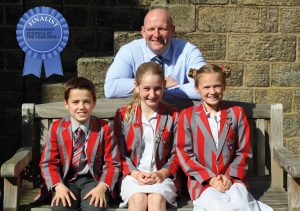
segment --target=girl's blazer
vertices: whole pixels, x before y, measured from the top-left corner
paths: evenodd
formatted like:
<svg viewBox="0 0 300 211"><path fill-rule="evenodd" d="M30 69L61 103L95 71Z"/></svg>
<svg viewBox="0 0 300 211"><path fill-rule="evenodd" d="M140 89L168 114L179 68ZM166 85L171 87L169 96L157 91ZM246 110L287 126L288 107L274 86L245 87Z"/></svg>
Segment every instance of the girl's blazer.
<svg viewBox="0 0 300 211"><path fill-rule="evenodd" d="M204 108L202 104L201 104L184 110L180 113L176 138L177 148L176 148L180 163L181 166L188 177L188 188L190 196L193 200L199 197L202 192L208 187L208 180L213 177L221 174L228 175L236 179L234 183L243 180L246 174L248 166L247 161L251 157L250 140L250 129L244 110L239 106L228 107L222 104L220 106L221 115L219 135L218 150L216 147Z"/></svg>
<svg viewBox="0 0 300 211"><path fill-rule="evenodd" d="M90 173L96 181L105 183L109 186L110 190L113 190L114 185L118 178L120 165L119 154L112 126L106 121L92 116L90 120L90 132L86 150L87 161ZM48 133L48 139L44 147L40 162L41 172L48 190L54 185L60 182L64 183L64 180L72 177L70 169L72 160L73 151L71 123L70 117L69 117L53 122Z"/></svg>
<svg viewBox="0 0 300 211"><path fill-rule="evenodd" d="M138 165L141 158L142 148L144 144L142 138L142 133L141 110L140 105L137 109L131 121L128 123L125 122L125 113L128 106L125 106L117 110L114 121L114 126L115 134L117 138L121 155L122 172L124 177L129 174L134 170L136 170ZM155 150L156 154L155 158L156 164L157 169L165 168L169 170L172 175L175 175L179 167L179 164L177 156L175 156L175 145L174 138L177 128L178 113L175 109L170 106L163 103L159 104L158 112L156 129L155 140Z"/></svg>

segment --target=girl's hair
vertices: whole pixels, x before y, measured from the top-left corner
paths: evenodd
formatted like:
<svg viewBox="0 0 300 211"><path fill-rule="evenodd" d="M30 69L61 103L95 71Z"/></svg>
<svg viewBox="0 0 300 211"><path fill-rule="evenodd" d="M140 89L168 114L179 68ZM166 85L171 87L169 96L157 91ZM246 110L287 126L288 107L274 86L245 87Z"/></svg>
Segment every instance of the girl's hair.
<svg viewBox="0 0 300 211"><path fill-rule="evenodd" d="M213 64L206 64L199 69L193 69L193 68L189 70L188 76L194 79L195 83L195 87L198 87L200 78L203 74L212 73L216 73L220 75L223 85L226 86L226 82L225 78L229 77L231 71L229 66L220 66Z"/></svg>
<svg viewBox="0 0 300 211"><path fill-rule="evenodd" d="M140 85L143 78L146 74L154 75L158 75L160 77L161 81L165 81L165 77L163 69L160 65L154 62L147 62L140 65L137 70L135 79L136 85L137 86L139 86ZM130 122L132 119L135 113L138 106L140 106L140 95L138 89L134 89L133 97L133 101L132 102L128 104L125 115L125 120L126 122Z"/></svg>

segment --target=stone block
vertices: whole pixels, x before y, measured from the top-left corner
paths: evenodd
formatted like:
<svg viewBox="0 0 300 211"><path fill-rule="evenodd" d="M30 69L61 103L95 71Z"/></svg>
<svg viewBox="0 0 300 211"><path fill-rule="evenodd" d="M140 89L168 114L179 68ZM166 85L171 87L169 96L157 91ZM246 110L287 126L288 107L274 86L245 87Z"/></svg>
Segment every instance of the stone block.
<svg viewBox="0 0 300 211"><path fill-rule="evenodd" d="M17 105L9 107L8 106L4 110L4 116L3 120L4 122L3 127L2 127L5 132L5 134L16 135L18 135L22 128L21 113L21 105L17 106Z"/></svg>
<svg viewBox="0 0 300 211"><path fill-rule="evenodd" d="M300 159L300 137L296 137L294 138L290 138L285 140L285 145L288 150L299 156Z"/></svg>
<svg viewBox="0 0 300 211"><path fill-rule="evenodd" d="M195 45L199 48L203 55L206 60L224 60L226 56L226 35L212 34L185 34L181 36L179 36L179 37L188 41Z"/></svg>
<svg viewBox="0 0 300 211"><path fill-rule="evenodd" d="M89 58L80 58L77 63L78 75L86 78L92 81L94 84L96 88L97 99L98 98L104 97L104 83L107 70L112 62L113 61L113 57L102 57L100 58L93 57Z"/></svg>
<svg viewBox="0 0 300 211"><path fill-rule="evenodd" d="M4 13L6 18L5 19L5 24L8 25L16 26L16 25L19 21L19 20L23 14L23 9L21 4L19 5L14 4L12 5L7 5L4 9L5 13Z"/></svg>
<svg viewBox="0 0 300 211"><path fill-rule="evenodd" d="M13 90L9 91L2 91L1 89L0 93L1 99L0 106L1 108L14 107L21 107L22 102L23 98L22 92L18 92ZM6 115L5 112L4 115Z"/></svg>
<svg viewBox="0 0 300 211"><path fill-rule="evenodd" d="M0 147L0 154L1 154L0 158L0 162L1 164L5 161L12 157L17 150L21 145L21 141L22 139L20 135L14 135L16 136L10 135L1 135L0 138L0 145L3 147ZM2 132L1 134L3 134Z"/></svg>
<svg viewBox="0 0 300 211"><path fill-rule="evenodd" d="M140 30L140 29L143 24L143 20L146 13L147 12L145 8L137 7L130 7L128 3L126 6L106 7L99 7L96 14L97 20L97 25L101 26L102 27L112 28L114 30Z"/></svg>
<svg viewBox="0 0 300 211"><path fill-rule="evenodd" d="M299 12L300 14L300 9L294 9L290 8L288 9L282 9L281 15L280 26L282 32L287 33L299 33L300 31L300 19Z"/></svg>
<svg viewBox="0 0 300 211"><path fill-rule="evenodd" d="M21 73L22 71L23 73L24 59L24 54L22 50L20 48L19 50L7 52L6 55L6 61L7 61L6 65L6 69L11 72L12 71Z"/></svg>
<svg viewBox="0 0 300 211"><path fill-rule="evenodd" d="M23 88L23 79L21 74L20 73L6 72L5 74L1 74L0 90L5 92L5 91L9 92L13 91L17 92L21 92Z"/></svg>
<svg viewBox="0 0 300 211"><path fill-rule="evenodd" d="M273 69L271 77L271 84L272 86L287 87L300 87L300 64L274 64L273 67Z"/></svg>
<svg viewBox="0 0 300 211"><path fill-rule="evenodd" d="M269 78L270 72L270 66L267 64L262 64L248 63L246 64L245 65L245 82L246 86L251 87L268 87L270 82L270 76Z"/></svg>
<svg viewBox="0 0 300 211"><path fill-rule="evenodd" d="M198 29L202 32L249 32L253 33L258 32L277 32L278 24L278 10L270 8L246 7L208 7L204 6L199 8L198 15ZM256 20L254 21L248 21L250 20Z"/></svg>
<svg viewBox="0 0 300 211"><path fill-rule="evenodd" d="M16 26L11 26L13 27L0 27L0 35L1 33L0 40L0 48L8 50L9 49L19 49L19 46L16 39Z"/></svg>
<svg viewBox="0 0 300 211"><path fill-rule="evenodd" d="M292 109L296 112L300 112L300 89L296 89L294 92L294 109Z"/></svg>
<svg viewBox="0 0 300 211"><path fill-rule="evenodd" d="M296 136L300 136L300 121L299 114L297 115L284 115L283 124L284 137L287 138L295 137Z"/></svg>
<svg viewBox="0 0 300 211"><path fill-rule="evenodd" d="M79 28L75 29L72 29L73 36L70 36L70 40L73 44L73 48L78 49L86 53L95 52L103 53L112 51L111 50L113 45L113 34L111 30L103 29L99 29L95 30L94 28Z"/></svg>
<svg viewBox="0 0 300 211"><path fill-rule="evenodd" d="M0 72L4 72L5 68L5 53L1 51L0 52Z"/></svg>
<svg viewBox="0 0 300 211"><path fill-rule="evenodd" d="M223 5L225 4L229 4L229 0L189 0L190 3L197 4L202 4L206 5L215 4L219 4Z"/></svg>
<svg viewBox="0 0 300 211"><path fill-rule="evenodd" d="M242 86L243 84L244 66L242 63L226 63L212 62L213 63L220 66L222 65L226 65L230 67L231 70L230 75L227 79L226 77L226 86ZM209 61L205 61L208 63L210 63Z"/></svg>
<svg viewBox="0 0 300 211"><path fill-rule="evenodd" d="M226 100L234 101L249 102L253 102L253 90L242 88L240 88L226 87L226 89L224 93L223 99Z"/></svg>
<svg viewBox="0 0 300 211"><path fill-rule="evenodd" d="M270 89L259 89L255 90L255 103L267 104L276 103L282 103L283 105L283 112L291 112L292 110L292 90L290 89L272 89L268 88Z"/></svg>
<svg viewBox="0 0 300 211"><path fill-rule="evenodd" d="M4 7L2 6L0 6L0 24L2 25L4 22Z"/></svg>
<svg viewBox="0 0 300 211"><path fill-rule="evenodd" d="M195 6L193 5L186 5L178 4L176 5L169 5L167 8L170 13L177 32L185 32L183 33L193 32L196 30L195 11Z"/></svg>
<svg viewBox="0 0 300 211"><path fill-rule="evenodd" d="M71 27L79 27L86 26L87 24L88 12L89 12L86 8L82 7L78 7L66 6L63 11L60 11L66 20L70 28Z"/></svg>
<svg viewBox="0 0 300 211"><path fill-rule="evenodd" d="M80 49L75 49L70 47L70 45L66 45L68 46L61 52L61 59L64 73L64 77L67 72L72 73L74 73L74 77L77 73L77 69L76 62L82 55L82 52L84 52Z"/></svg>
<svg viewBox="0 0 300 211"><path fill-rule="evenodd" d="M118 31L114 33L114 54L116 54L120 48L122 46L136 39L142 38L142 36L141 32L136 31L134 32L120 32Z"/></svg>
<svg viewBox="0 0 300 211"><path fill-rule="evenodd" d="M249 5L255 5L272 6L299 6L300 4L300 2L297 0L231 0L232 4Z"/></svg>
<svg viewBox="0 0 300 211"><path fill-rule="evenodd" d="M60 102L64 100L64 84L62 83L58 83L54 84L42 84L41 89L41 102L43 103L56 102Z"/></svg>
<svg viewBox="0 0 300 211"><path fill-rule="evenodd" d="M262 35L260 36L256 35L229 35L228 52L228 59L235 61L275 61L290 62L294 62L296 58L296 42L297 38L294 36Z"/></svg>

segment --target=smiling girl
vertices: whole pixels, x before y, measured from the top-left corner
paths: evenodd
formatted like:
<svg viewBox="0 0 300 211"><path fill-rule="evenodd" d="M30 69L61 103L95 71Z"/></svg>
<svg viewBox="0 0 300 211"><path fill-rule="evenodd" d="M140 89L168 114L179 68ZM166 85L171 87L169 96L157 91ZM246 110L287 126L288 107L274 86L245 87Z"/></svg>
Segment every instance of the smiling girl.
<svg viewBox="0 0 300 211"><path fill-rule="evenodd" d="M243 107L227 105L222 99L226 84L225 79L229 74L229 68L224 70L218 66L213 64L208 64L198 69L190 69L189 76L195 79L195 89L202 98L202 102L198 105L185 109L180 113L176 138L177 147L176 149L181 166L188 177L188 187L191 199L193 199L194 211L204 211L208 210L213 211L217 210L230 211L273 210L268 206L255 200L246 188L245 182L248 166L248 161L251 157L250 140L250 129Z"/></svg>
<svg viewBox="0 0 300 211"><path fill-rule="evenodd" d="M128 203L128 210L131 211L161 211L166 210L166 203L176 206L177 189L171 177L175 175L179 166L177 157L175 155L174 135L177 128L178 113L169 105L162 102L162 99L165 86L165 79L163 70L160 65L152 62L141 64L137 71L135 82L134 97L132 102L128 105L117 110L114 122L115 132L120 147L122 168L123 175L121 189L121 195L123 202L120 206L124 206Z"/></svg>

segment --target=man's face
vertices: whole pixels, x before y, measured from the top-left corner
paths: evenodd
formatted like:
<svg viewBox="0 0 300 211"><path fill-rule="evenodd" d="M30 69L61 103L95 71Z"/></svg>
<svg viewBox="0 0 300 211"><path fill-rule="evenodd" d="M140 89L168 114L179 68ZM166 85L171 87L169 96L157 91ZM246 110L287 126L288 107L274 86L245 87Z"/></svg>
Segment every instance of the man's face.
<svg viewBox="0 0 300 211"><path fill-rule="evenodd" d="M151 51L157 55L162 55L162 54L168 47L170 43L172 37L175 33L175 27L172 25L171 20L167 13L163 10L158 9L152 11L147 14L144 20L144 26L142 26L142 34L147 44Z"/></svg>

